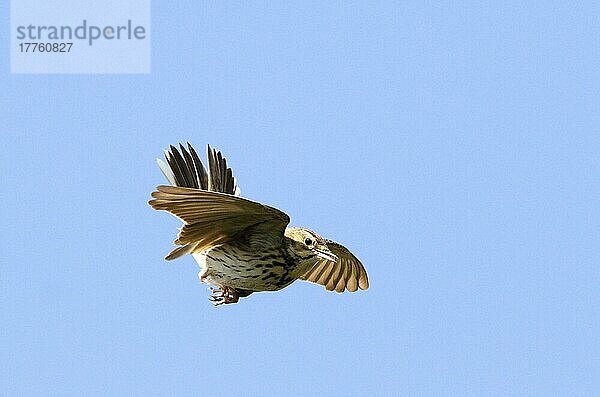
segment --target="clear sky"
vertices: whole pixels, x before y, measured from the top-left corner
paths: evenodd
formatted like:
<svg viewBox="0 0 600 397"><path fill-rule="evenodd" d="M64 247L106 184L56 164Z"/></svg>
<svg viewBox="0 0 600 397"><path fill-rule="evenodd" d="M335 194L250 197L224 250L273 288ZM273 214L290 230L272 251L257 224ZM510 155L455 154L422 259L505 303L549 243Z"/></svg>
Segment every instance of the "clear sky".
<svg viewBox="0 0 600 397"><path fill-rule="evenodd" d="M8 57L2 57L0 79L1 165L0 389L10 395L340 395L600 395L600 56L597 2L484 5L477 1L446 5L423 2L152 2L152 72L147 75L10 75ZM244 196L282 209L291 215L293 225L309 227L350 247L368 269L371 287L367 292L338 295L316 285L299 282L277 293L255 294L236 305L214 309L191 256L167 264L164 260L180 222L167 214L153 211L146 203L155 185L165 182L154 161L169 144L188 140L202 150L207 142L225 152ZM8 23L8 1L0 5L3 27ZM0 52L8 55L7 29L3 29Z"/></svg>

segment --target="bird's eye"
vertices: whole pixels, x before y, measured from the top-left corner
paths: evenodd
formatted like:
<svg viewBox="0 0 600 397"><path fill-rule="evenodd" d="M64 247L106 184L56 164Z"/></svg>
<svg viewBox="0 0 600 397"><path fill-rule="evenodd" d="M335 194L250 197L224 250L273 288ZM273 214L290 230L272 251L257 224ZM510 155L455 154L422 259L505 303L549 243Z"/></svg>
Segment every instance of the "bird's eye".
<svg viewBox="0 0 600 397"><path fill-rule="evenodd" d="M313 240L310 238L306 238L304 241L305 245L309 246L313 244Z"/></svg>

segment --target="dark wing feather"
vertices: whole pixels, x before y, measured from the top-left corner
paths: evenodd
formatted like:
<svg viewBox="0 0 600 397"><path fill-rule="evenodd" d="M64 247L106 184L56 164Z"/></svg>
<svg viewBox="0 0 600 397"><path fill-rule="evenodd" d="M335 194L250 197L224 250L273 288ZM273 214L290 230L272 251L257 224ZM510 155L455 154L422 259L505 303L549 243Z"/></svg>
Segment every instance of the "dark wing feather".
<svg viewBox="0 0 600 397"><path fill-rule="evenodd" d="M227 165L226 160L219 151L208 146L208 165L209 171L207 171L194 148L187 142L187 149L181 144L177 147L170 145L170 150L164 152L167 164L157 159L160 168L167 179L172 185L176 186L206 190L235 195L239 196L239 191L232 170Z"/></svg>
<svg viewBox="0 0 600 397"><path fill-rule="evenodd" d="M199 183L199 188L201 189L208 190L208 175L206 170L194 148L188 142L187 144L192 161L194 167L197 172L197 176Z"/></svg>
<svg viewBox="0 0 600 397"><path fill-rule="evenodd" d="M174 186L202 189L208 189L208 182L207 172L192 146L188 143L189 152L180 144L181 154L177 148L171 145L169 151L165 150L165 157L167 164L158 159L157 162L161 170L169 182Z"/></svg>
<svg viewBox="0 0 600 397"><path fill-rule="evenodd" d="M207 152L209 171L209 180L208 184L209 186L208 190L231 194L235 194L236 192L235 180L233 176L231 168L228 168L226 160L218 150L212 149L208 144Z"/></svg>
<svg viewBox="0 0 600 397"><path fill-rule="evenodd" d="M231 169L227 167L226 160L219 151L208 146L208 156L209 172L205 167L194 148L187 142L187 149L181 144L177 147L170 145L170 150L165 151L166 164L157 158L158 165L169 182L174 186L222 193L239 196L240 192ZM229 238L227 232L221 229L232 226L229 224L214 224L220 221L216 213L210 215L210 211L203 207L200 211L200 218L191 223L187 222L180 231L176 244L183 245L174 249L167 255L166 259L170 260L195 251L203 247L207 247L224 242ZM250 212L245 214L237 214L239 225L246 225L252 223L254 214ZM162 202L156 202L160 206L166 206L165 210L170 211L170 206ZM186 203L185 206L192 208L198 203ZM172 207L182 210L184 203ZM226 213L225 218L231 218L226 209L220 208Z"/></svg>

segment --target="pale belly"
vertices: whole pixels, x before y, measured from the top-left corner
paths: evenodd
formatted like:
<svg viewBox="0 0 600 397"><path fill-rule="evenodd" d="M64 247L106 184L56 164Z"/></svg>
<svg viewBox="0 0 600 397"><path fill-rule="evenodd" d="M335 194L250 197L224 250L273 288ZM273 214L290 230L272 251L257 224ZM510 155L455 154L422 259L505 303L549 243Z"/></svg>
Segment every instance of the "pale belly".
<svg viewBox="0 0 600 397"><path fill-rule="evenodd" d="M281 289L295 281L287 270L285 264L280 260L272 259L268 260L255 258L251 258L247 261L242 262L235 260L236 256L234 252L234 248L228 245L224 245L199 253L192 254L199 265L201 269L199 276L201 281L218 286L223 286L254 291L273 291Z"/></svg>

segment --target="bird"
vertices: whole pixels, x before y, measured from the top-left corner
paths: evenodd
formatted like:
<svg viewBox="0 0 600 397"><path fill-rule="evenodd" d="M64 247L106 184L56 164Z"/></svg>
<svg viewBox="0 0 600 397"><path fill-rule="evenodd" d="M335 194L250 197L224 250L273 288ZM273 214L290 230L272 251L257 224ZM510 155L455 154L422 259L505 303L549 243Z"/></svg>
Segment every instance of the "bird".
<svg viewBox="0 0 600 397"><path fill-rule="evenodd" d="M157 158L158 165L170 185L159 185L151 194L152 198L148 203L154 209L168 212L182 220L183 224L174 243L177 247L168 253L165 259L170 260L191 254L200 267L199 280L209 285L212 292L209 300L218 305L235 303L255 292L276 291L281 290L297 280L303 280L325 286L325 290L337 292L367 290L369 286L368 276L362 262L341 244L324 238L316 232L304 227L288 227L291 217L278 209L242 197L236 179L221 152L207 145L208 170L201 161L195 149L187 141L187 149L181 142L178 148L172 145L164 153L166 163Z"/></svg>

